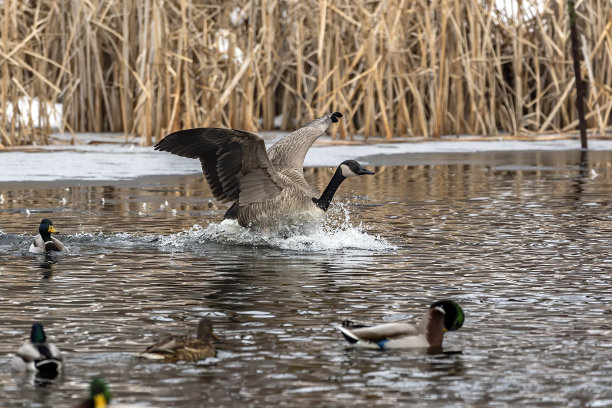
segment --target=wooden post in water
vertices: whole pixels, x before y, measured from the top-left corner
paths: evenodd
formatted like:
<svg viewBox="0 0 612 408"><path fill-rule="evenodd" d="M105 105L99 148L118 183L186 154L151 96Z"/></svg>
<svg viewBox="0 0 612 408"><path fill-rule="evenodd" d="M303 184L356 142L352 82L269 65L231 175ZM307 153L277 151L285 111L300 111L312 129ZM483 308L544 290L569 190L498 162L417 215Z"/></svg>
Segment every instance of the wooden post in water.
<svg viewBox="0 0 612 408"><path fill-rule="evenodd" d="M568 0L568 5L570 29L570 33L572 45L573 63L577 96L576 105L578 112L581 143L582 149L586 149L587 145L586 126L584 110L584 96L585 92L584 88L584 84L581 78L580 67L579 47L576 23L576 15L573 0Z"/></svg>

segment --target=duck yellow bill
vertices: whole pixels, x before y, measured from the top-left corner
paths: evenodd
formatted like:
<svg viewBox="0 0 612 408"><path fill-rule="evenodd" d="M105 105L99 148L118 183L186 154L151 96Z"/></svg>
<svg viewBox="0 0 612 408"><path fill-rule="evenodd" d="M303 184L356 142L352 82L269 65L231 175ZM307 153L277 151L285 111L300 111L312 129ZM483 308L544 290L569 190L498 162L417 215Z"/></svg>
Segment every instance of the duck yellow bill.
<svg viewBox="0 0 612 408"><path fill-rule="evenodd" d="M48 232L51 233L58 233L58 232L51 224L48 229Z"/></svg>
<svg viewBox="0 0 612 408"><path fill-rule="evenodd" d="M97 408L103 408L107 407L107 402L105 396L102 394L98 394L94 396L94 407Z"/></svg>

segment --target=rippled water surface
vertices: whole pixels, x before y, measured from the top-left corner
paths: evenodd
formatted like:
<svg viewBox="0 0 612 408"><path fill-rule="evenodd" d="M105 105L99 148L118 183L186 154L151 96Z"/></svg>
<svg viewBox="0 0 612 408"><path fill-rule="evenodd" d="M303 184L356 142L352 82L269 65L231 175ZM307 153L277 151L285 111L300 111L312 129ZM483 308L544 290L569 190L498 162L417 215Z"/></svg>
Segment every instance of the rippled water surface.
<svg viewBox="0 0 612 408"><path fill-rule="evenodd" d="M348 180L341 187L326 225L305 234L288 236L252 233L230 223L220 223L226 207L216 204L200 175L90 184L70 182L0 184L0 347L0 406L67 407L84 397L90 378L101 375L111 386L116 402L152 407L237 406L546 406L612 406L612 152L552 152L528 153L522 152L423 156L391 160L400 166L375 167L376 176ZM450 297L462 305L467 318L461 330L446 334L443 354L427 354L421 351L374 351L348 348L336 327L341 321L386 322L418 319L432 301ZM64 352L66 364L64 379L47 385L11 373L8 363L34 321L42 321L48 334ZM200 316L209 316L220 339L217 357L196 363L169 364L139 360L135 355L164 334L193 332ZM41 219L51 218L71 252L51 258L26 252ZM307 169L307 179L321 191L332 173L330 169Z"/></svg>

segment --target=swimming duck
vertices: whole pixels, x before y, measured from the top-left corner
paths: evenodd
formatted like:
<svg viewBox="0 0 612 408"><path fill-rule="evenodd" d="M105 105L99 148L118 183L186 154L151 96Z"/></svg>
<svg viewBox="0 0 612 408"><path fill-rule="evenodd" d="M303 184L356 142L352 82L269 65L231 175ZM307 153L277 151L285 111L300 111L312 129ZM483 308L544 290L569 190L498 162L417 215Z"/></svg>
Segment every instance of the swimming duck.
<svg viewBox="0 0 612 408"><path fill-rule="evenodd" d="M148 347L144 353L139 354L140 357L157 360L162 360L165 362L175 362L180 360L187 361L196 361L215 356L215 347L212 342L217 339L212 330L212 325L209 319L204 318L199 321L197 329L197 337L195 338L188 336L172 336L164 339Z"/></svg>
<svg viewBox="0 0 612 408"><path fill-rule="evenodd" d="M49 219L43 219L39 227L39 235L36 236L34 241L31 245L29 251L35 253L50 252L54 251L57 252L66 251L67 249L63 243L57 239L51 236L52 233L59 233L53 226L53 222Z"/></svg>
<svg viewBox="0 0 612 408"><path fill-rule="evenodd" d="M12 358L11 363L12 369L19 372L30 371L37 372L44 377L53 378L57 376L61 370L62 366L62 359L60 351L54 343L48 343L42 324L38 323L34 323L31 328L30 341L22 345L17 351L16 355Z"/></svg>
<svg viewBox="0 0 612 408"><path fill-rule="evenodd" d="M444 332L458 330L464 323L464 312L458 304L450 300L441 300L432 304L418 325L403 323L390 323L374 326L356 325L349 321L343 322L343 326L339 328L346 340L355 346L380 349L405 348L437 348L442 346Z"/></svg>
<svg viewBox="0 0 612 408"><path fill-rule="evenodd" d="M306 153L316 139L320 137L332 123L337 122L341 114L336 112L314 120L277 142L266 152L264 140L258 135L234 129L202 128L183 130L172 133L155 145L155 150L165 151L184 157L199 159L206 179L215 198L222 202L234 202L225 215L224 219L236 219L241 226L266 228L289 224L306 224L323 217L338 187L348 177L375 174L353 160L346 160L340 164L322 195L310 187L303 175L303 164Z"/></svg>
<svg viewBox="0 0 612 408"><path fill-rule="evenodd" d="M88 399L74 406L74 408L105 408L111 402L112 395L106 383L102 379L98 378L95 378L91 381L90 386L89 395Z"/></svg>

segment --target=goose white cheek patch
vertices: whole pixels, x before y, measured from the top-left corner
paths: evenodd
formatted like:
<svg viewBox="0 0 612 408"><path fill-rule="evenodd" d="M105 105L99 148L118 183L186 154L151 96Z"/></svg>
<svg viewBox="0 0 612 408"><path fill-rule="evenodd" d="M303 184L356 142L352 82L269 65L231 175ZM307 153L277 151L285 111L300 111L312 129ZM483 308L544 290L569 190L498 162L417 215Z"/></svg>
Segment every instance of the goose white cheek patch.
<svg viewBox="0 0 612 408"><path fill-rule="evenodd" d="M342 174L344 177L348 177L357 176L357 174L352 171L347 165L343 164L339 167L341 167Z"/></svg>

